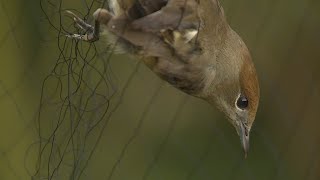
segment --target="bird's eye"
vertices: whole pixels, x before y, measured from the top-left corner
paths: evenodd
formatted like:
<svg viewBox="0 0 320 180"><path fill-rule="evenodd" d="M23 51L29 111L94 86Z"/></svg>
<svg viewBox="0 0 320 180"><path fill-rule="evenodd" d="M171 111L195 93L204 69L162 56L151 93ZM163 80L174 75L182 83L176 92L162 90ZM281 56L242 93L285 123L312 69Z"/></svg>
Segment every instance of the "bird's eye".
<svg viewBox="0 0 320 180"><path fill-rule="evenodd" d="M237 100L236 102L236 106L240 109L243 110L248 107L249 103L246 97L242 95L240 95Z"/></svg>

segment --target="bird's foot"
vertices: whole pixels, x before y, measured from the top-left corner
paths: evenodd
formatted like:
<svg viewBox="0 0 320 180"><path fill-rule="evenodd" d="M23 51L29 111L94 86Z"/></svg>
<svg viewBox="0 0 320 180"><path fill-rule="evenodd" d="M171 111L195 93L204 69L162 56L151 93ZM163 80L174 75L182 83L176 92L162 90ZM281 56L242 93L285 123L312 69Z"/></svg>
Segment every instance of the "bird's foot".
<svg viewBox="0 0 320 180"><path fill-rule="evenodd" d="M70 11L66 11L67 14L71 15L75 23L79 28L85 32L85 34L70 34L66 35L67 37L79 40L90 42L94 42L98 40L99 40L99 22L95 21L95 26L93 26L87 23L77 16L77 15Z"/></svg>

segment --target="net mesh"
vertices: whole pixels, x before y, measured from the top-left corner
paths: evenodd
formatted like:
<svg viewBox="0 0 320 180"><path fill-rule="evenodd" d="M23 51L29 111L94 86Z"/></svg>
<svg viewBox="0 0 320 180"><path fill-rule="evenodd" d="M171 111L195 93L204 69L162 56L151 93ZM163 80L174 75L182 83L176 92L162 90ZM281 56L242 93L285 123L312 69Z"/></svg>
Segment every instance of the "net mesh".
<svg viewBox="0 0 320 180"><path fill-rule="evenodd" d="M67 33L81 33L64 10L72 10L87 22L93 23L92 14L98 7L106 7L107 1L84 0L80 1L70 0L12 1L1 0L0 55L0 104L2 124L0 128L0 179L106 179L110 180L193 179L295 179L316 180L320 178L320 134L318 130L319 124L320 76L319 72L320 26L320 2L316 0L296 1L283 0L239 1L225 0L221 1L230 24L242 37L250 49L259 74L262 97L256 121L251 133L251 148L248 158L244 159L237 135L234 130L219 112L200 100L187 96L160 80L138 60L114 53L116 47L110 46L103 40L93 43L87 43L66 38Z"/></svg>

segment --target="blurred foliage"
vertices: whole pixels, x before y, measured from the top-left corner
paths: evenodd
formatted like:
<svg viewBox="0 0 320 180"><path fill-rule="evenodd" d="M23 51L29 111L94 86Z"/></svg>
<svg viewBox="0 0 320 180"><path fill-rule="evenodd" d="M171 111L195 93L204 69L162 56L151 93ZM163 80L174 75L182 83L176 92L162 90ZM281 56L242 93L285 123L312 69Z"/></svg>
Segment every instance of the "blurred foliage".
<svg viewBox="0 0 320 180"><path fill-rule="evenodd" d="M200 100L183 94L160 80L142 64L125 56L112 55L112 47L105 47L104 41L90 45L83 43L77 43L65 37L65 33L75 30L70 20L62 11L66 9L75 9L90 21L92 12L102 4L97 1L50 0L33 1L21 1L0 0L0 15L1 22L0 35L0 116L1 120L0 133L0 180L30 179L30 175L50 177L59 162L61 155L65 155L60 167L56 172L54 179L78 179L81 173L81 179L138 180L142 179L155 180L205 179L312 180L320 180L320 70L320 0L237 0L223 0L222 4L231 26L242 36L251 51L259 75L261 90L261 101L257 118L251 133L251 144L249 156L245 159L237 136L234 130L219 112ZM42 161L39 167L39 143L50 142L41 155ZM72 137L72 146L67 146L65 142L74 128L76 133ZM56 141L48 140L52 132ZM61 127L54 131L58 124L61 119ZM83 81L82 85L76 84L77 80ZM68 112L62 119L61 112ZM39 140L39 128L42 134ZM81 101L87 99L87 104Z"/></svg>

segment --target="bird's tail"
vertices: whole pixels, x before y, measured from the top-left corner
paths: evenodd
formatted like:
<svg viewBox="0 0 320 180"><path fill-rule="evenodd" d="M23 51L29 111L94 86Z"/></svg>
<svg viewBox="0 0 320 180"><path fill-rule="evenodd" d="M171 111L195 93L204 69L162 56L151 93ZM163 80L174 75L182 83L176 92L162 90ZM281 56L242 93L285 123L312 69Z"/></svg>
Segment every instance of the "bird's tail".
<svg viewBox="0 0 320 180"><path fill-rule="evenodd" d="M120 15L121 14L125 11L120 5L118 0L107 0L108 4L108 10L116 16Z"/></svg>
<svg viewBox="0 0 320 180"><path fill-rule="evenodd" d="M159 10L164 6L167 4L168 0L107 0L108 2L108 10L114 14L116 16L126 13L132 18L134 19L142 17L152 13Z"/></svg>

